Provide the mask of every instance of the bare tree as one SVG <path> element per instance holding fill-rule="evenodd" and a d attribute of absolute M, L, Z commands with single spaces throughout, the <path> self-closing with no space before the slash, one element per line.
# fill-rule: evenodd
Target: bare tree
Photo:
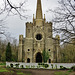
<path fill-rule="evenodd" d="M 26 8 L 26 4 L 27 0 L 23 0 L 18 2 L 18 0 L 15 4 L 13 0 L 1 0 L 0 3 L 0 37 L 3 35 L 7 36 L 5 32 L 6 32 L 5 29 L 6 27 L 4 25 L 4 20 L 8 17 L 12 15 L 12 16 L 17 15 L 21 18 L 19 19 L 23 19 L 23 18 L 27 19 L 28 16 L 26 14 L 27 9 Z M 2 34 L 2 35 L 1 36 L 1 34 Z"/>
<path fill-rule="evenodd" d="M 75 37 L 75 0 L 61 0 L 59 1 L 58 1 L 60 6 L 58 7 L 54 10 L 49 9 L 49 12 L 53 12 L 54 13 L 54 17 L 52 21 L 54 22 L 54 28 L 53 26 L 54 32 L 59 33 L 60 33 L 62 37 L 61 40 L 62 41 L 64 41 L 70 39 L 71 37 Z"/>
<path fill-rule="evenodd" d="M 24 2 L 18 2 L 20 3 L 16 2 L 19 4 L 14 3 L 9 0 L 3 0 L 2 5 L 4 6 L 0 7 L 0 16 L 2 14 L 6 14 L 6 18 L 5 16 L 6 19 L 9 15 L 19 15 L 21 19 L 23 18 L 27 18 L 27 15 L 25 15 L 26 11 L 27 11 L 25 6 L 27 1 L 27 0 L 22 1 Z"/>
<path fill-rule="evenodd" d="M 3 20 L 0 20 L 0 33 L 1 35 L 5 34 L 5 32 L 6 28 Z M 0 37 L 1 37 L 1 36 L 0 35 Z"/>

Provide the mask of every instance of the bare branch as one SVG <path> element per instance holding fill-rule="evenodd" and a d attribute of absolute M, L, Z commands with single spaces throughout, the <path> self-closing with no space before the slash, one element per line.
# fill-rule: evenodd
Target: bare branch
<path fill-rule="evenodd" d="M 8 0 L 3 0 L 3 6 L 4 4 L 3 8 L 0 8 L 0 15 L 6 12 L 7 15 L 6 15 L 4 19 L 5 19 L 11 14 L 15 15 L 19 15 L 21 19 L 23 18 L 27 19 L 28 17 L 29 16 L 25 14 L 27 10 L 26 9 L 24 6 L 26 5 L 26 0 L 24 0 L 24 2 L 17 3 L 20 5 L 16 5 L 11 2 Z"/>
<path fill-rule="evenodd" d="M 61 39 L 67 40 L 74 36 L 75 36 L 75 6 L 72 1 L 73 0 L 60 0 L 59 2 L 60 6 L 61 7 L 59 7 L 54 10 L 49 9 L 48 11 L 49 13 L 49 11 L 54 13 L 54 17 L 52 21 L 54 22 L 54 26 L 53 29 L 55 33 L 59 33 L 62 37 L 63 36 Z"/>

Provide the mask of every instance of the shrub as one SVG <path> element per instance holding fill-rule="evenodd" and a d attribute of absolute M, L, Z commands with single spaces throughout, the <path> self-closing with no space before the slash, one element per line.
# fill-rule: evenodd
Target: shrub
<path fill-rule="evenodd" d="M 53 70 L 53 64 L 51 64 L 52 68 Z"/>
<path fill-rule="evenodd" d="M 68 68 L 64 67 L 63 66 L 63 70 L 66 70 Z"/>
<path fill-rule="evenodd" d="M 47 68 L 50 66 L 48 64 L 42 63 L 37 64 L 40 66 L 38 67 L 42 67 Z"/>
<path fill-rule="evenodd" d="M 64 66 L 60 66 L 61 71 L 63 67 Z"/>
<path fill-rule="evenodd" d="M 75 66 L 73 66 L 72 65 L 71 70 L 75 71 Z"/>
<path fill-rule="evenodd" d="M 10 64 L 10 67 L 13 68 L 13 64 Z"/>
<path fill-rule="evenodd" d="M 15 64 L 16 68 L 19 68 L 19 64 Z"/>
<path fill-rule="evenodd" d="M 60 70 L 66 70 L 68 68 L 61 66 L 60 65 Z"/>
<path fill-rule="evenodd" d="M 25 66 L 21 65 L 21 68 L 24 69 L 24 67 Z"/>
<path fill-rule="evenodd" d="M 57 65 L 55 65 L 55 66 L 57 70 Z"/>
<path fill-rule="evenodd" d="M 41 66 L 37 66 L 38 70 L 40 67 Z"/>
<path fill-rule="evenodd" d="M 47 64 L 45 64 L 45 68 L 48 68 L 50 66 Z"/>
<path fill-rule="evenodd" d="M 10 68 L 10 66 L 8 64 L 6 68 Z"/>
<path fill-rule="evenodd" d="M 31 67 L 27 65 L 26 64 L 26 68 L 30 69 L 29 68 Z"/>
<path fill-rule="evenodd" d="M 41 65 L 41 63 L 38 63 L 38 65 Z"/>
<path fill-rule="evenodd" d="M 41 64 L 44 66 L 44 63 Z"/>
<path fill-rule="evenodd" d="M 31 65 L 31 68 L 35 68 L 34 64 L 32 67 Z"/>

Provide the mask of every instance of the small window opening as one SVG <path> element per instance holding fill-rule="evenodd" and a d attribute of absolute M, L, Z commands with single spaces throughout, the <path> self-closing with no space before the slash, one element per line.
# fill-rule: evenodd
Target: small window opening
<path fill-rule="evenodd" d="M 50 49 L 49 50 L 50 52 Z"/>
<path fill-rule="evenodd" d="M 27 50 L 30 51 L 30 49 Z"/>

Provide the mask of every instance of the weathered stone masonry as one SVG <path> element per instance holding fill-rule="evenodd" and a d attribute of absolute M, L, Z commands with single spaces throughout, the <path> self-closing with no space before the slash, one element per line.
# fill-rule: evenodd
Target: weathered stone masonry
<path fill-rule="evenodd" d="M 57 34 L 56 38 L 53 38 L 52 31 L 52 22 L 46 22 L 45 13 L 44 15 L 44 19 L 43 16 L 42 11 L 41 0 L 37 0 L 37 5 L 36 14 L 36 18 L 35 18 L 33 13 L 33 23 L 29 22 L 31 23 L 27 22 L 26 25 L 26 36 L 24 39 L 23 35 L 19 35 L 19 44 L 18 57 L 18 61 L 22 62 L 22 61 L 26 63 L 34 63 L 43 62 L 42 58 L 42 54 L 43 50 L 45 50 L 49 52 L 50 56 L 48 61 L 49 63 L 51 62 L 55 62 L 59 61 L 59 51 L 60 53 L 59 48 L 59 39 L 60 39 L 58 35 Z"/>

